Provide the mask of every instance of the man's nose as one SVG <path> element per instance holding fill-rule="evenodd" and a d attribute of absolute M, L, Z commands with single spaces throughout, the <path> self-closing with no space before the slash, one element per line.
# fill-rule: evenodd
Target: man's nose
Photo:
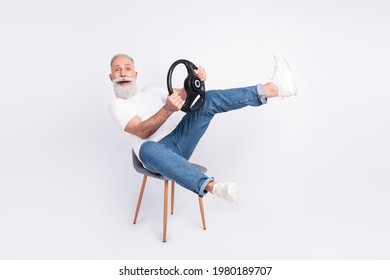
<path fill-rule="evenodd" d="M 123 70 L 121 73 L 121 77 L 125 77 L 125 72 Z"/>

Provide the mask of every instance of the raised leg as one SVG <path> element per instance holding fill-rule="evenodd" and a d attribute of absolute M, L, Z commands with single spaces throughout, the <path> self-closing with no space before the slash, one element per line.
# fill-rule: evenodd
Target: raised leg
<path fill-rule="evenodd" d="M 236 110 L 248 106 L 259 106 L 263 104 L 260 98 L 260 90 L 262 90 L 262 86 L 254 86 L 222 90 L 213 90 L 207 91 L 204 103 L 202 107 L 198 111 L 186 114 L 171 134 L 159 141 L 160 143 L 167 144 L 171 147 L 169 144 L 174 143 L 177 145 L 181 155 L 188 160 L 190 158 L 198 143 L 206 131 L 215 114 Z M 175 181 L 181 185 L 177 179 Z"/>
<path fill-rule="evenodd" d="M 137 219 L 141 204 L 146 183 L 147 179 L 147 175 L 144 175 L 144 176 L 140 192 L 137 204 L 137 206 L 134 218 L 133 224 L 136 224 Z"/>

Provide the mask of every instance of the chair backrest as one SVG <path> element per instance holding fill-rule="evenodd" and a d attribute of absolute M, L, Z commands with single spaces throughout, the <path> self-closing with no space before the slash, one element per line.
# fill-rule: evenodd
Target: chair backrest
<path fill-rule="evenodd" d="M 142 169 L 140 168 L 144 169 L 143 165 L 138 158 L 135 153 L 133 149 L 132 151 L 132 157 L 133 165 L 137 172 L 138 171 L 139 173 L 139 169 Z"/>

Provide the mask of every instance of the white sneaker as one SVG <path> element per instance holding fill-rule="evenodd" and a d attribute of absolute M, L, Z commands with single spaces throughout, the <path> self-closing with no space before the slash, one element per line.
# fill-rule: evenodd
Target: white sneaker
<path fill-rule="evenodd" d="M 237 183 L 218 183 L 214 185 L 213 191 L 213 195 L 220 198 L 232 203 L 238 204 L 238 191 L 239 191 Z"/>
<path fill-rule="evenodd" d="M 284 57 L 278 54 L 274 54 L 275 63 L 275 67 L 273 75 L 270 81 L 271 82 L 275 84 L 278 88 L 278 96 L 281 97 L 287 97 L 292 96 L 297 94 L 298 89 L 293 79 L 291 70 L 289 65 Z"/>

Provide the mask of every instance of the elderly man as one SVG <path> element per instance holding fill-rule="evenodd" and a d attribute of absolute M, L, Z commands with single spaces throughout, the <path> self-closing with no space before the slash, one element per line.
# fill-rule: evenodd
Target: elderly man
<path fill-rule="evenodd" d="M 269 82 L 248 87 L 223 90 L 210 90 L 206 92 L 204 104 L 198 111 L 187 113 L 177 125 L 172 119 L 172 114 L 181 109 L 186 98 L 186 93 L 184 89 L 177 89 L 170 95 L 163 89 L 149 87 L 138 90 L 136 82 L 138 76 L 133 59 L 126 54 L 116 54 L 111 61 L 111 72 L 109 76 L 113 84 L 116 97 L 109 105 L 109 111 L 114 121 L 130 138 L 134 152 L 146 168 L 152 172 L 160 174 L 175 181 L 182 186 L 202 197 L 208 192 L 229 202 L 238 203 L 238 183 L 221 183 L 206 175 L 187 162 L 215 114 L 250 106 L 259 106 L 267 103 L 267 99 L 274 97 L 288 97 L 297 94 L 297 88 L 292 77 L 290 68 L 286 60 L 281 55 L 275 55 L 275 67 L 273 75 Z M 206 72 L 201 66 L 194 72 L 202 82 L 206 80 Z"/>

